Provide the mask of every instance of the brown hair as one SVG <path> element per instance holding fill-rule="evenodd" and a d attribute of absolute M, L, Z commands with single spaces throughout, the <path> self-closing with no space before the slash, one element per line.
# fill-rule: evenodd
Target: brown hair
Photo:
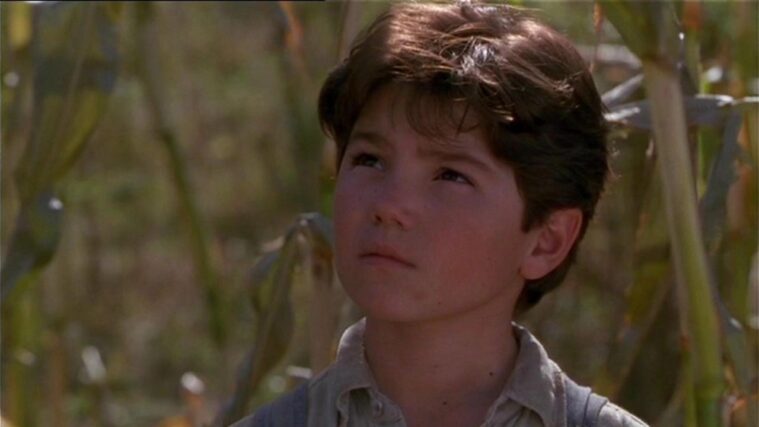
<path fill-rule="evenodd" d="M 406 91 L 408 122 L 421 134 L 444 136 L 444 124 L 452 124 L 461 103 L 474 112 L 480 126 L 486 129 L 492 153 L 511 167 L 526 207 L 521 227 L 526 231 L 544 222 L 553 211 L 577 206 L 584 213 L 580 236 L 567 257 L 556 269 L 540 279 L 528 280 L 517 304 L 517 311 L 524 311 L 538 302 L 544 294 L 558 286 L 565 277 L 603 188 L 608 171 L 606 144 L 607 126 L 603 116 L 604 108 L 586 65 L 570 41 L 523 11 L 504 5 L 487 5 L 462 2 L 455 4 L 395 4 L 359 36 L 346 59 L 332 71 L 323 85 L 319 98 L 319 114 L 322 128 L 337 144 L 337 164 L 339 168 L 353 127 L 370 96 L 382 85 L 401 83 Z"/>

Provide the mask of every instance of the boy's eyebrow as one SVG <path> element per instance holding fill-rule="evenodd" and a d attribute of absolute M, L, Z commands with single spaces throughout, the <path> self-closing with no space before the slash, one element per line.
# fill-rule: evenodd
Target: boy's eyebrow
<path fill-rule="evenodd" d="M 438 147 L 425 147 L 423 146 L 418 148 L 418 152 L 421 157 L 429 157 L 447 161 L 456 161 L 468 163 L 487 172 L 493 172 L 492 166 L 472 155 L 466 151 L 445 149 Z M 351 133 L 350 140 L 361 140 L 371 145 L 393 147 L 382 134 L 368 130 L 358 130 Z"/>
<path fill-rule="evenodd" d="M 365 130 L 358 130 L 351 133 L 349 140 L 363 140 L 367 142 L 371 145 L 380 145 L 378 146 L 390 145 L 384 136 L 379 133 L 373 131 Z"/>
<path fill-rule="evenodd" d="M 419 147 L 418 152 L 424 157 L 431 157 L 447 161 L 455 161 L 467 163 L 486 172 L 493 172 L 492 167 L 487 163 L 466 151 L 457 151 L 438 148 L 423 147 Z"/>

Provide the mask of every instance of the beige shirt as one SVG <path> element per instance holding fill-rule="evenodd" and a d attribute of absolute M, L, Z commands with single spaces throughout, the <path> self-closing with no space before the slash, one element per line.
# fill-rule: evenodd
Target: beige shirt
<path fill-rule="evenodd" d="M 308 427 L 340 426 L 345 427 L 383 426 L 388 427 L 405 427 L 406 423 L 399 407 L 379 391 L 364 355 L 363 339 L 365 318 L 347 329 L 341 338 L 336 361 L 309 383 L 309 404 Z M 535 426 L 566 427 L 566 406 L 562 371 L 548 356 L 543 347 L 531 333 L 517 324 L 513 325 L 519 348 L 514 369 L 502 392 L 489 409 L 482 427 L 531 427 Z M 628 412 L 611 403 L 607 403 L 600 412 L 599 427 L 642 427 L 647 425 Z"/>

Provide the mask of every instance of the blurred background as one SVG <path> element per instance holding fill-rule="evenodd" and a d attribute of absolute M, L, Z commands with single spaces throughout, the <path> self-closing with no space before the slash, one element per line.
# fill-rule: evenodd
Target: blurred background
<path fill-rule="evenodd" d="M 316 96 L 328 72 L 340 61 L 357 32 L 387 7 L 387 3 L 211 2 L 175 3 L 1 2 L 2 172 L 2 411 L 3 426 L 178 426 L 222 424 L 267 402 L 327 365 L 343 328 L 361 315 L 341 293 L 331 268 L 330 225 L 334 149 L 321 133 L 316 118 Z M 675 284 L 662 189 L 648 120 L 619 107 L 646 99 L 640 82 L 641 62 L 595 2 L 519 2 L 569 36 L 590 63 L 601 93 L 626 84 L 605 97 L 615 123 L 612 142 L 614 174 L 567 282 L 520 319 L 540 338 L 553 358 L 578 382 L 590 384 L 652 425 L 689 425 L 689 356 Z M 680 1 L 673 4 L 684 39 L 681 48 L 683 91 L 694 103 L 689 112 L 689 139 L 697 194 L 701 197 L 706 251 L 719 315 L 724 359 L 724 420 L 731 425 L 750 425 L 750 408 L 756 406 L 759 276 L 757 269 L 757 109 L 750 97 L 759 95 L 758 36 L 759 2 Z"/>

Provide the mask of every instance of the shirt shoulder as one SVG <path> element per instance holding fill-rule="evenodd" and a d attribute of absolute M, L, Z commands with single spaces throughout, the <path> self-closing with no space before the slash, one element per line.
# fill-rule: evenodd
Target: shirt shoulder
<path fill-rule="evenodd" d="M 637 417 L 619 406 L 611 402 L 607 402 L 601 409 L 599 415 L 598 425 L 608 427 L 648 427 L 648 425 Z"/>
<path fill-rule="evenodd" d="M 276 425 L 281 427 L 300 425 L 306 421 L 308 413 L 308 396 L 309 382 L 307 381 L 294 389 L 270 402 L 256 409 L 253 413 L 234 423 L 229 427 L 260 427 Z"/>
<path fill-rule="evenodd" d="M 323 426 L 337 426 L 339 421 L 337 407 L 340 388 L 338 382 L 340 372 L 334 363 L 333 363 L 315 377 L 311 379 L 309 383 L 308 398 L 309 405 L 307 427 Z"/>

